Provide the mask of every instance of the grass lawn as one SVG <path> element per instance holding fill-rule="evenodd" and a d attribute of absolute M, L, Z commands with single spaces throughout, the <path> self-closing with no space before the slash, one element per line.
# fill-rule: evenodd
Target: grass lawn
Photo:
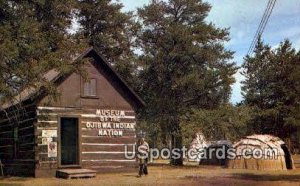
<path fill-rule="evenodd" d="M 159 161 L 154 165 L 149 167 L 149 175 L 138 178 L 136 177 L 137 173 L 116 173 L 98 174 L 96 178 L 88 179 L 75 179 L 69 180 L 54 178 L 25 178 L 15 177 L 0 179 L 0 185 L 10 186 L 17 185 L 34 186 L 38 185 L 42 186 L 71 185 L 84 185 L 88 186 L 111 185 L 177 185 L 241 185 L 248 185 L 252 186 L 261 185 L 272 185 L 276 186 L 281 185 L 285 186 L 296 185 L 300 185 L 300 168 L 298 165 L 298 169 L 289 171 L 262 171 L 238 170 L 228 169 L 216 166 L 199 166 L 195 163 L 190 162 L 186 162 L 185 166 L 181 167 L 172 167 L 166 164 L 166 161 Z M 293 158 L 298 161 L 300 157 Z"/>

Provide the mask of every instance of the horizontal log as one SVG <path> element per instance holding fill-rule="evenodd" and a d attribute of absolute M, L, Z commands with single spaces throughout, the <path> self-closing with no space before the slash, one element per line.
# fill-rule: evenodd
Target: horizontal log
<path fill-rule="evenodd" d="M 21 159 L 21 157 L 25 159 L 34 159 L 35 157 L 35 153 L 34 152 L 36 151 L 32 150 L 30 151 L 19 151 L 17 157 L 20 157 Z"/>
<path fill-rule="evenodd" d="M 12 138 L 0 138 L 0 146 L 11 145 L 15 144 L 14 143 L 14 139 Z"/>
<path fill-rule="evenodd" d="M 91 150 L 93 151 L 82 151 L 82 154 L 128 154 L 126 155 L 130 156 L 134 154 L 136 153 L 132 151 L 123 151 L 125 150 L 117 151 L 113 151 L 115 150 L 109 151 L 97 151 Z"/>
<path fill-rule="evenodd" d="M 31 143 L 19 143 L 19 147 L 21 148 L 22 146 L 23 148 L 30 147 L 30 148 L 34 146 L 35 145 L 32 141 Z"/>
<path fill-rule="evenodd" d="M 86 114 L 91 113 L 96 113 L 96 110 L 98 109 L 79 108 L 61 107 L 44 107 L 40 106 L 36 109 L 38 110 L 38 114 L 42 114 L 47 113 L 45 114 L 54 113 L 58 114 L 71 113 L 69 112 L 76 113 L 82 113 Z M 112 110 L 116 110 L 125 111 L 125 115 L 135 115 L 135 114 L 134 110 L 121 109 L 120 109 L 117 108 Z M 109 110 L 111 109 L 104 108 L 98 108 L 100 109 Z"/>
<path fill-rule="evenodd" d="M 32 109 L 31 110 L 27 110 L 23 112 L 12 114 L 5 115 L 5 116 L 0 119 L 0 125 L 6 122 L 12 123 L 13 121 L 13 123 L 17 121 L 22 121 L 26 119 L 24 118 L 30 118 L 35 116 L 36 114 L 36 110 Z"/>
<path fill-rule="evenodd" d="M 13 132 L 13 127 L 14 125 L 18 125 L 19 127 L 19 132 L 24 132 L 22 131 L 27 129 L 27 127 L 29 127 L 33 126 L 33 125 L 35 118 L 29 118 L 25 121 L 27 122 L 20 121 L 22 122 L 18 122 L 10 123 L 5 125 L 1 125 L 0 123 L 0 133 L 4 132 L 8 132 L 9 131 Z"/>
<path fill-rule="evenodd" d="M 122 144 L 134 144 L 136 141 L 136 139 L 132 137 L 127 138 L 123 137 L 82 137 L 81 140 L 82 143 L 108 143 L 119 144 L 117 143 Z"/>
<path fill-rule="evenodd" d="M 128 163 L 132 162 L 136 162 L 136 160 L 130 159 L 126 160 L 128 159 L 99 159 L 95 160 L 89 159 L 83 159 L 82 162 L 95 162 L 93 163 L 102 162 L 106 162 L 110 163 L 115 162 L 119 163 L 118 162 L 120 163 L 125 162 L 130 162 Z"/>
<path fill-rule="evenodd" d="M 125 146 L 92 146 L 82 145 L 82 148 L 81 148 L 83 152 L 101 151 L 125 151 Z M 135 147 L 131 145 L 127 147 L 127 151 L 131 152 L 133 151 Z"/>
<path fill-rule="evenodd" d="M 21 137 L 34 136 L 34 127 L 32 126 L 30 127 L 29 127 L 20 131 L 19 129 L 18 131 L 18 136 Z"/>
<path fill-rule="evenodd" d="M 121 131 L 124 137 L 127 136 L 125 137 L 130 137 L 135 138 L 136 132 L 131 130 L 125 129 L 90 129 L 86 130 L 82 129 L 81 132 L 82 135 L 85 136 L 83 135 L 88 136 L 98 136 L 99 134 L 99 130 L 115 131 Z"/>
<path fill-rule="evenodd" d="M 126 160 L 125 157 L 125 153 L 119 154 L 114 154 L 110 153 L 112 154 L 82 154 L 81 157 L 82 160 L 96 160 L 111 159 L 122 160 Z"/>
<path fill-rule="evenodd" d="M 0 154 L 13 154 L 14 152 L 14 146 L 12 146 L 5 148 L 1 148 L 0 150 Z"/>
<path fill-rule="evenodd" d="M 133 167 L 119 167 L 115 168 L 107 167 L 96 168 L 98 167 L 94 168 L 89 168 L 96 171 L 99 173 L 122 173 L 120 172 L 124 173 L 124 172 L 128 173 L 130 172 L 135 173 L 139 170 L 137 168 L 139 167 L 137 166 Z M 81 168 L 87 168 L 89 167 L 84 167 L 84 166 Z"/>
<path fill-rule="evenodd" d="M 58 124 L 60 118 L 56 117 L 48 116 L 50 117 L 46 117 L 42 118 L 38 117 L 38 126 L 46 126 L 50 124 Z M 89 122 L 100 122 L 102 121 L 98 118 L 81 118 L 81 122 L 80 126 L 82 127 L 86 127 L 86 123 Z M 136 119 L 132 118 L 122 118 L 118 121 L 112 121 L 108 120 L 107 122 L 118 123 L 135 123 L 136 121 Z"/>
<path fill-rule="evenodd" d="M 33 122 L 37 120 L 37 118 L 33 116 L 34 117 L 30 117 L 26 118 L 23 120 L 19 122 L 18 123 L 19 126 L 21 127 L 25 126 L 24 127 L 33 125 Z"/>
<path fill-rule="evenodd" d="M 50 114 L 49 115 L 47 114 L 43 115 L 37 115 L 37 119 L 39 120 L 43 120 L 47 121 L 52 120 L 58 120 L 58 115 L 54 114 L 56 115 Z"/>
<path fill-rule="evenodd" d="M 19 138 L 33 137 L 34 139 L 35 135 L 33 133 L 29 133 L 29 134 L 20 135 Z"/>
<path fill-rule="evenodd" d="M 7 145 L 3 146 L 0 146 L 0 151 L 2 151 L 2 149 L 7 148 L 13 148 L 13 145 Z"/>
<path fill-rule="evenodd" d="M 16 159 L 5 160 L 5 162 L 9 164 L 14 163 L 33 163 L 37 162 L 33 159 L 29 159 L 19 158 L 14 158 Z"/>
<path fill-rule="evenodd" d="M 4 137 L 2 136 L 9 133 L 10 134 L 14 132 L 12 130 L 9 130 L 5 131 L 1 132 L 3 131 L 0 132 L 1 137 Z"/>
<path fill-rule="evenodd" d="M 5 138 L 3 139 L 8 138 L 13 138 L 13 134 L 14 136 L 13 131 L 7 131 L 7 132 L 0 134 L 1 138 Z"/>
<path fill-rule="evenodd" d="M 11 167 L 20 168 L 21 167 L 31 169 L 29 168 L 34 168 L 35 167 L 34 163 L 21 163 L 16 162 L 12 163 L 6 163 L 4 167 Z"/>
<path fill-rule="evenodd" d="M 57 158 L 52 157 L 48 157 L 48 153 L 39 153 L 38 156 L 38 160 L 41 161 L 45 162 L 48 161 L 57 161 Z"/>
<path fill-rule="evenodd" d="M 45 128 L 50 127 L 50 128 L 54 127 L 58 127 L 58 123 L 57 122 L 55 123 L 39 122 L 35 125 L 39 128 Z"/>
<path fill-rule="evenodd" d="M 28 134 L 29 135 L 19 136 L 19 143 L 21 144 L 34 143 L 35 139 L 34 135 Z"/>
<path fill-rule="evenodd" d="M 48 125 L 46 124 L 58 124 L 58 120 L 37 120 L 38 123 L 44 124 Z"/>
<path fill-rule="evenodd" d="M 111 166 L 109 165 L 114 166 L 134 166 L 138 163 L 134 160 L 135 161 L 94 161 L 84 160 L 86 161 L 82 161 L 81 165 L 84 166 L 88 167 L 97 166 Z"/>
<path fill-rule="evenodd" d="M 38 120 L 37 127 L 58 127 L 58 120 L 50 119 L 52 120 Z M 81 120 L 80 127 L 81 128 L 87 128 L 86 126 L 87 124 L 85 123 L 90 122 L 100 122 L 99 120 L 95 119 L 91 120 L 89 120 L 87 121 Z M 135 122 L 137 121 L 130 119 L 124 119 L 119 122 L 111 122 L 114 123 L 130 123 L 135 125 L 133 126 L 136 126 Z"/>
<path fill-rule="evenodd" d="M 82 145 L 91 146 L 122 146 L 129 145 L 132 146 L 137 144 L 134 143 L 126 143 L 128 144 L 122 143 L 82 143 Z"/>
<path fill-rule="evenodd" d="M 28 163 L 12 163 L 10 164 L 5 164 L 4 169 L 5 174 L 9 175 L 18 176 L 34 176 L 35 163 L 26 164 Z"/>
<path fill-rule="evenodd" d="M 20 134 L 18 135 L 25 135 L 29 133 L 33 134 L 34 132 L 34 127 L 32 123 L 31 125 L 24 127 L 19 127 L 18 133 Z"/>
<path fill-rule="evenodd" d="M 35 103 L 32 103 L 28 104 L 18 105 L 16 106 L 8 108 L 10 109 L 5 109 L 5 111 L 0 112 L 5 115 L 10 114 L 17 114 L 15 113 L 21 112 L 25 110 L 29 110 L 32 109 L 36 110 L 36 106 Z"/>
<path fill-rule="evenodd" d="M 12 130 L 13 124 L 14 123 L 7 123 L 3 125 L 0 124 L 0 131 L 2 132 Z"/>
<path fill-rule="evenodd" d="M 58 130 L 58 127 L 56 126 L 51 127 L 47 126 L 48 127 L 37 127 L 37 130 L 40 132 L 42 132 L 42 130 Z"/>
<path fill-rule="evenodd" d="M 82 151 L 114 151 L 112 150 L 119 151 L 125 151 L 125 145 L 127 144 L 102 144 L 92 143 L 88 143 L 88 145 L 83 145 L 86 143 L 84 143 L 81 145 Z M 46 144 L 39 144 L 36 150 L 38 152 L 44 153 L 48 152 L 48 145 Z M 128 151 L 130 151 L 131 152 L 135 146 L 135 144 L 128 144 Z"/>
<path fill-rule="evenodd" d="M 92 165 L 90 166 L 82 165 L 86 168 L 94 170 L 96 169 L 97 170 L 103 170 L 101 171 L 106 172 L 108 171 L 102 171 L 104 170 L 110 169 L 113 170 L 111 169 L 117 170 L 131 167 L 135 167 L 135 165 L 134 164 L 130 165 L 132 164 L 126 166 L 124 165 Z"/>
<path fill-rule="evenodd" d="M 56 165 L 58 165 L 57 161 L 43 161 L 45 162 L 40 161 L 39 162 L 36 166 L 36 168 L 40 170 L 43 169 L 41 170 L 51 169 L 55 169 L 59 166 Z"/>
<path fill-rule="evenodd" d="M 38 161 L 38 164 L 56 164 L 58 162 L 56 161 Z"/>
<path fill-rule="evenodd" d="M 16 112 L 16 110 L 19 110 L 31 108 L 36 108 L 36 104 L 32 102 L 27 103 L 29 102 L 25 103 L 19 104 L 13 106 L 6 109 L 5 108 L 5 112 L 3 111 L 1 112 L 6 113 Z"/>
<path fill-rule="evenodd" d="M 82 108 L 72 107 L 56 107 L 42 106 L 38 106 L 37 109 L 40 112 L 38 113 L 45 112 L 50 113 L 55 111 L 56 112 L 65 112 L 76 111 L 80 111 L 81 109 Z"/>
<path fill-rule="evenodd" d="M 33 145 L 22 145 L 24 146 L 19 146 L 19 151 L 34 151 L 35 150 L 35 146 Z"/>
<path fill-rule="evenodd" d="M 13 159 L 14 154 L 12 153 L 0 153 L 0 158 L 1 160 L 8 159 Z"/>
<path fill-rule="evenodd" d="M 104 116 L 100 116 L 90 113 L 85 114 L 83 113 L 71 113 L 65 116 L 71 115 L 69 116 L 79 117 L 83 120 L 81 121 L 91 121 L 89 120 L 99 121 L 101 117 L 104 118 L 105 118 Z M 46 113 L 42 115 L 41 114 L 37 115 L 37 119 L 42 120 L 47 120 L 45 121 L 53 120 L 57 120 L 61 117 L 64 117 L 64 115 L 60 115 L 59 113 Z M 136 118 L 134 114 L 128 114 L 130 115 L 120 116 L 115 116 L 121 121 L 125 121 L 123 122 L 135 120 Z M 108 120 L 112 120 L 110 116 L 107 116 Z M 111 117 L 114 118 L 116 117 Z"/>

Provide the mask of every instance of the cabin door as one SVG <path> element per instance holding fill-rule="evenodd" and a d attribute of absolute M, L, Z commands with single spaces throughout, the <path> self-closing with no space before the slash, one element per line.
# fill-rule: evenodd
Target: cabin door
<path fill-rule="evenodd" d="M 78 118 L 71 118 L 65 117 L 67 118 L 62 117 L 60 123 L 60 162 L 61 166 L 74 166 L 79 165 L 79 129 L 79 122 Z"/>

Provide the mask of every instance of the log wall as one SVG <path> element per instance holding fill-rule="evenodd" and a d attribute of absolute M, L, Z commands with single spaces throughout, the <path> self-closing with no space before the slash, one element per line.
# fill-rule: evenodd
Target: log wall
<path fill-rule="evenodd" d="M 36 109 L 35 105 L 29 103 L 27 104 L 14 106 L 7 110 L 1 111 L 0 116 L 0 158 L 4 166 L 4 171 L 6 175 L 34 176 L 35 160 L 34 153 L 35 149 L 35 145 L 34 126 L 36 122 Z"/>
<path fill-rule="evenodd" d="M 106 123 L 110 123 L 112 127 L 111 129 L 107 129 L 91 127 L 89 123 L 94 122 L 98 124 L 103 123 L 100 116 L 96 114 L 96 109 L 89 109 L 54 107 L 44 107 L 40 106 L 37 110 L 38 121 L 36 127 L 37 149 L 35 155 L 37 163 L 36 172 L 37 175 L 42 175 L 49 171 L 53 173 L 56 169 L 60 167 L 59 162 L 59 153 L 57 153 L 57 157 L 49 157 L 48 152 L 48 144 L 43 143 L 43 130 L 52 130 L 59 134 L 59 123 L 60 117 L 69 116 L 80 118 L 79 130 L 80 136 L 79 143 L 81 152 L 80 153 L 80 167 L 96 170 L 102 172 L 118 171 L 135 168 L 137 165 L 135 159 L 125 159 L 125 145 L 127 145 L 131 155 L 132 154 L 136 141 L 136 134 L 135 132 L 136 118 L 134 110 L 124 110 L 125 116 L 120 117 L 120 120 L 116 122 L 104 122 Z M 114 124 L 122 124 L 125 123 L 129 126 L 133 126 L 133 128 L 122 129 L 118 128 L 117 131 L 122 131 L 123 136 L 99 136 L 99 130 L 114 130 L 113 128 Z M 58 142 L 58 150 L 59 148 L 59 137 L 52 137 L 52 142 Z"/>

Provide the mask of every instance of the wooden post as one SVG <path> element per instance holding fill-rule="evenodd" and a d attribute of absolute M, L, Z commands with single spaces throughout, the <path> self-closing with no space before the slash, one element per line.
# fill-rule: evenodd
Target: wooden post
<path fill-rule="evenodd" d="M 0 159 L 0 164 L 1 174 L 2 178 L 4 176 L 3 169 L 3 165 Z"/>

